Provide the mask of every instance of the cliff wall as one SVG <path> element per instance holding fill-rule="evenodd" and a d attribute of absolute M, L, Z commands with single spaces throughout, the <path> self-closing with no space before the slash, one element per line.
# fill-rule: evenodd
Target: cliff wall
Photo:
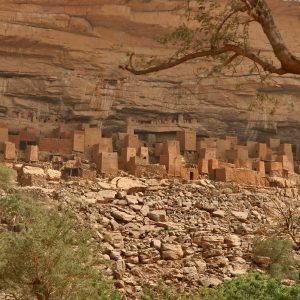
<path fill-rule="evenodd" d="M 148 130 L 146 124 L 153 120 L 161 122 L 171 122 L 182 112 L 187 120 L 194 119 L 193 127 L 202 135 L 236 134 L 243 138 L 262 139 L 269 135 L 277 135 L 287 141 L 299 136 L 300 123 L 299 78 L 292 76 L 280 77 L 268 91 L 274 97 L 270 104 L 254 100 L 258 86 L 257 78 L 248 74 L 246 70 L 235 75 L 223 74 L 219 77 L 196 77 L 197 65 L 193 62 L 160 73 L 139 77 L 134 76 L 120 70 L 117 66 L 126 60 L 126 52 L 133 50 L 137 53 L 148 55 L 167 55 L 171 52 L 154 41 L 154 37 L 166 32 L 181 21 L 181 11 L 177 10 L 183 1 L 173 0 L 34 0 L 0 0 L 0 118 L 15 126 L 32 125 L 46 130 L 63 123 L 74 123 L 84 121 L 101 122 L 105 128 L 118 130 L 128 118 L 133 118 L 143 129 Z M 299 42 L 300 26 L 300 2 L 273 0 L 271 3 L 276 21 L 287 43 L 296 53 L 300 51 Z M 267 53 L 271 51 L 262 33 L 257 28 L 252 36 L 253 41 Z"/>

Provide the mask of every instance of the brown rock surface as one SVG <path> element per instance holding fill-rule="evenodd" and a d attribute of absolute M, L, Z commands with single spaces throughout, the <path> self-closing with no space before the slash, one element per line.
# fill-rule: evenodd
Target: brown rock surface
<path fill-rule="evenodd" d="M 126 195 L 123 200 L 116 199 L 107 203 L 98 202 L 94 203 L 87 203 L 85 199 L 92 194 L 96 195 L 100 192 L 91 192 L 101 187 L 106 180 L 100 179 L 97 183 L 86 184 L 82 185 L 75 181 L 66 185 L 62 181 L 60 185 L 56 187 L 56 198 L 62 209 L 71 209 L 76 215 L 79 223 L 89 225 L 95 232 L 96 239 L 100 242 L 103 255 L 113 262 L 106 275 L 113 274 L 114 279 L 123 281 L 117 283 L 125 292 L 130 299 L 136 299 L 140 286 L 156 283 L 159 278 L 166 280 L 173 286 L 190 289 L 203 284 L 214 282 L 219 283 L 224 280 L 257 269 L 251 258 L 253 240 L 259 230 L 270 222 L 269 217 L 265 213 L 264 206 L 272 199 L 278 199 L 281 193 L 286 193 L 285 189 L 273 188 L 248 188 L 229 183 L 214 183 L 207 180 L 207 187 L 200 182 L 189 184 L 182 184 L 169 181 L 166 189 L 154 191 L 148 186 L 144 193 L 138 192 L 135 196 L 141 204 L 138 210 L 136 204 L 132 204 L 133 195 Z M 209 212 L 205 209 L 211 203 L 226 213 L 222 218 L 214 216 L 214 211 Z M 141 210 L 142 205 L 150 207 L 150 214 L 144 215 Z M 239 213 L 247 211 L 246 219 L 232 213 Z M 77 201 L 72 200 L 76 194 L 78 198 Z M 295 194 L 296 199 L 300 198 L 299 194 Z M 292 199 L 293 195 L 289 195 L 287 199 Z M 198 206 L 202 202 L 202 207 Z"/>
<path fill-rule="evenodd" d="M 253 260 L 253 241 L 262 236 L 272 236 L 276 227 L 274 215 L 270 203 L 300 202 L 299 188 L 282 188 L 243 186 L 233 183 L 214 182 L 209 180 L 201 180 L 185 184 L 175 180 L 163 180 L 155 182 L 157 189 L 153 189 L 155 183 L 144 180 L 145 191 L 129 194 L 114 183 L 121 178 L 98 178 L 95 182 L 80 179 L 69 181 L 45 181 L 42 188 L 40 178 L 45 178 L 44 169 L 25 166 L 26 174 L 34 175 L 38 178 L 31 182 L 31 186 L 15 187 L 21 193 L 30 195 L 64 212 L 76 216 L 76 223 L 89 228 L 93 234 L 93 240 L 99 242 L 101 257 L 111 262 L 106 264 L 102 274 L 117 280 L 116 285 L 130 299 L 140 299 L 139 294 L 141 287 L 156 284 L 161 278 L 171 286 L 187 290 L 197 288 L 201 285 L 214 285 L 238 275 L 257 270 L 268 262 L 264 256 Z M 223 212 L 222 217 L 215 217 L 216 210 L 211 208 L 216 207 Z M 102 201 L 101 197 L 107 194 L 110 201 Z M 20 186 L 24 177 L 19 177 Z M 148 212 L 143 211 L 143 207 L 148 207 Z M 300 253 L 295 249 L 295 255 Z M 0 230 L 2 225 L 0 219 Z"/>
<path fill-rule="evenodd" d="M 16 126 L 15 118 L 20 116 L 23 124 L 32 125 L 31 121 L 37 118 L 41 123 L 32 123 L 43 131 L 64 121 L 87 120 L 104 121 L 104 127 L 110 128 L 122 126 L 126 118 L 131 117 L 143 120 L 174 117 L 180 112 L 185 113 L 188 119 L 195 118 L 199 121 L 194 126 L 199 133 L 208 135 L 235 134 L 252 138 L 261 138 L 266 134 L 277 134 L 286 141 L 299 132 L 299 117 L 300 105 L 296 98 L 299 92 L 299 79 L 289 75 L 280 78 L 278 87 L 276 84 L 268 90 L 279 99 L 277 107 L 273 116 L 258 103 L 251 112 L 249 107 L 255 96 L 258 85 L 255 78 L 246 72 L 231 76 L 224 74 L 219 78 L 195 78 L 196 66 L 194 62 L 161 73 L 140 77 L 133 76 L 119 70 L 118 65 L 126 60 L 126 51 L 133 50 L 137 53 L 150 55 L 157 54 L 163 55 L 170 53 L 152 39 L 154 37 L 168 30 L 180 21 L 180 15 L 173 10 L 181 3 L 174 0 L 131 1 L 119 0 L 52 0 L 51 2 L 43 0 L 0 0 L 1 43 L 0 74 L 1 95 L 0 106 L 0 117 L 8 119 Z M 298 46 L 300 6 L 297 2 L 274 0 L 270 2 L 280 29 L 288 44 L 297 54 Z M 253 36 L 254 42 L 267 52 L 270 50 L 261 32 L 257 30 Z"/>

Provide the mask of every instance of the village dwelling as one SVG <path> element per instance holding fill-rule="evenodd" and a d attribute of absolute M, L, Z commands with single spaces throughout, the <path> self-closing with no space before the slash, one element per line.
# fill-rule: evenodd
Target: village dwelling
<path fill-rule="evenodd" d="M 300 143 L 294 144 L 295 154 L 291 144 L 281 143 L 280 139 L 272 137 L 265 143 L 253 141 L 240 142 L 236 136 L 197 138 L 196 131 L 188 130 L 182 130 L 166 135 L 162 133 L 150 133 L 146 135 L 138 135 L 128 123 L 124 132 L 107 137 L 103 137 L 101 128 L 82 123 L 78 128 L 57 128 L 49 135 L 45 135 L 35 129 L 27 127 L 12 133 L 5 124 L 0 124 L 0 151 L 4 160 L 10 162 L 24 162 L 28 164 L 43 162 L 51 162 L 53 170 L 61 171 L 65 178 L 73 177 L 96 178 L 96 176 L 116 176 L 121 170 L 129 173 L 137 177 L 158 178 L 170 177 L 188 181 L 197 180 L 201 177 L 206 177 L 216 181 L 231 182 L 250 185 L 268 185 L 267 177 L 274 176 L 286 178 L 300 170 L 298 162 L 300 158 Z"/>

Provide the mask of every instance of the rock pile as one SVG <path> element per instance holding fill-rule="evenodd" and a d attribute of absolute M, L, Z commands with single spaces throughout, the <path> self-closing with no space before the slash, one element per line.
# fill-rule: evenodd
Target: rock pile
<path fill-rule="evenodd" d="M 260 232 L 261 228 L 271 222 L 265 212 L 264 207 L 270 200 L 285 197 L 298 198 L 298 189 L 291 189 L 244 187 L 227 183 L 214 183 L 204 179 L 188 184 L 184 184 L 174 181 L 138 180 L 134 178 L 124 177 L 111 180 L 100 179 L 96 182 L 76 181 L 62 183 L 52 182 L 55 188 L 41 189 L 51 199 L 58 202 L 62 209 L 66 207 L 74 211 L 80 223 L 91 226 L 95 232 L 95 238 L 101 245 L 102 256 L 112 262 L 103 271 L 116 280 L 116 284 L 131 300 L 140 292 L 145 285 L 155 285 L 161 278 L 166 282 L 183 289 L 187 289 L 202 285 L 218 285 L 222 280 L 243 274 L 253 267 L 251 256 L 251 248 L 254 235 Z"/>

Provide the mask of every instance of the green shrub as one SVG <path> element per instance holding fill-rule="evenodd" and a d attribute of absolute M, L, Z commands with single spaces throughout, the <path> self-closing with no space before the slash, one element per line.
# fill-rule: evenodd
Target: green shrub
<path fill-rule="evenodd" d="M 97 299 L 104 300 L 120 299 L 120 296 L 111 283 L 104 279 L 97 267 L 102 263 L 97 258 L 97 246 L 92 242 L 88 231 L 80 229 L 68 215 L 61 215 L 55 210 L 35 205 L 30 199 L 23 199 L 19 194 L 0 199 L 0 211 L 10 220 L 17 220 L 15 225 L 23 224 L 18 233 L 8 230 L 0 234 L 0 290 L 19 299 L 54 300 L 58 299 L 91 300 Z"/>
<path fill-rule="evenodd" d="M 294 279 L 298 279 L 299 277 L 298 271 L 296 270 L 297 264 L 296 260 L 294 259 L 293 248 L 293 243 L 291 240 L 272 237 L 273 238 L 261 239 L 255 240 L 253 249 L 254 259 L 258 257 L 264 257 L 268 258 L 269 262 L 268 266 L 266 268 L 272 277 L 279 279 L 287 278 Z"/>
<path fill-rule="evenodd" d="M 222 284 L 216 287 L 208 288 L 201 288 L 197 291 L 187 293 L 183 293 L 171 288 L 167 288 L 164 284 L 160 283 L 157 287 L 145 289 L 143 296 L 140 298 L 143 300 L 218 300 L 296 300 L 300 299 L 300 285 L 288 286 L 284 286 L 278 280 L 267 277 L 257 273 L 250 274 L 226 281 Z"/>
<path fill-rule="evenodd" d="M 11 184 L 12 180 L 12 171 L 8 168 L 6 167 L 2 164 L 0 164 L 0 188 L 4 189 L 8 188 Z"/>
<path fill-rule="evenodd" d="M 225 281 L 223 285 L 213 288 L 206 288 L 200 290 L 201 299 L 204 300 L 295 300 L 300 299 L 300 285 L 295 285 L 290 287 L 288 286 L 283 286 L 278 280 L 274 279 L 270 279 L 256 273 L 244 276 L 229 281 Z"/>

